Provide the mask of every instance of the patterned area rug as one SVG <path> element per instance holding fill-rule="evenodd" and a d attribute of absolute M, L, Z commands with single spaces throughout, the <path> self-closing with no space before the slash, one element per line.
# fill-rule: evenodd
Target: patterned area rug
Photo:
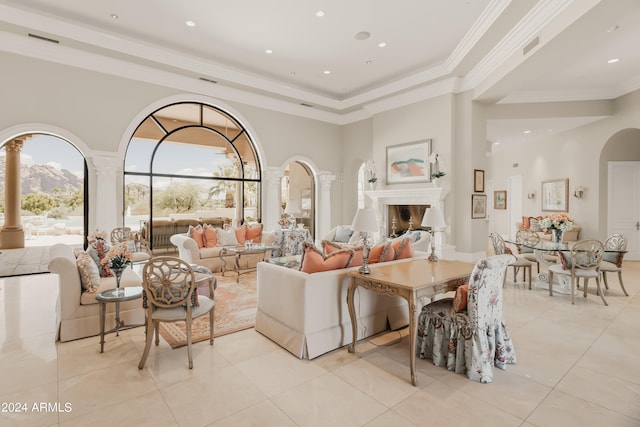
<path fill-rule="evenodd" d="M 257 307 L 256 271 L 240 275 L 240 282 L 236 283 L 236 275 L 230 272 L 225 278 L 216 273 L 217 285 L 215 293 L 214 326 L 214 337 L 220 336 L 254 327 Z M 175 348 L 186 345 L 186 322 L 160 323 L 160 334 L 172 348 Z M 209 340 L 209 316 L 205 315 L 196 319 L 192 324 L 192 343 Z"/>

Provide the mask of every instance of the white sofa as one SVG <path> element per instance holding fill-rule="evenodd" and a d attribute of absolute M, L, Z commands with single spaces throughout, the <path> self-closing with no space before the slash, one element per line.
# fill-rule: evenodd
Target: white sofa
<path fill-rule="evenodd" d="M 352 341 L 351 323 L 346 301 L 347 289 L 351 281 L 346 272 L 357 270 L 357 267 L 320 272 L 311 274 L 266 262 L 259 262 L 257 268 L 257 281 L 258 305 L 255 326 L 256 331 L 269 338 L 299 358 L 311 359 L 348 344 Z M 358 340 L 384 331 L 388 324 L 392 330 L 405 327 L 409 323 L 407 301 L 400 297 L 388 297 L 359 287 L 355 295 L 355 303 L 358 328 Z M 426 258 L 426 254 L 418 252 L 414 258 L 404 259 L 388 262 L 393 263 L 405 262 L 418 258 Z"/>
<path fill-rule="evenodd" d="M 220 254 L 224 246 L 206 247 L 200 248 L 194 239 L 185 233 L 172 235 L 170 239 L 171 243 L 178 248 L 179 258 L 190 264 L 196 264 L 207 268 L 214 272 L 218 272 L 222 270 L 223 261 L 227 270 L 233 270 L 235 266 L 235 255 L 231 253 L 224 255 L 221 259 Z M 263 260 L 263 254 L 253 254 L 243 255 L 240 259 L 241 263 L 240 267 L 244 269 L 249 268 L 254 268 L 258 262 Z M 275 233 L 262 231 L 261 243 L 268 245 L 272 245 L 276 239 Z M 264 256 L 269 257 L 269 252 Z"/>
<path fill-rule="evenodd" d="M 48 268 L 50 272 L 58 275 L 58 285 L 59 289 L 57 305 L 57 320 L 58 328 L 57 339 L 63 342 L 98 335 L 100 331 L 100 315 L 99 304 L 95 298 L 98 293 L 117 287 L 115 277 L 109 277 L 101 278 L 98 290 L 94 293 L 90 293 L 82 288 L 80 277 L 73 248 L 63 244 L 56 244 L 50 248 Z M 141 299 L 120 303 L 120 318 L 127 324 L 143 324 L 145 318 Z M 141 286 L 141 278 L 131 268 L 127 268 L 122 275 L 121 286 Z M 111 329 L 111 325 L 115 325 L 115 304 L 110 303 L 106 305 L 106 329 Z"/>
<path fill-rule="evenodd" d="M 409 232 L 414 240 L 413 244 L 414 250 L 424 252 L 430 252 L 430 234 L 428 231 L 420 230 L 414 230 Z M 335 242 L 335 237 L 338 227 L 348 228 L 352 225 L 342 225 L 333 227 L 324 237 L 323 240 Z M 360 240 L 359 233 L 354 233 L 349 239 L 348 244 L 357 244 Z M 388 237 L 384 237 L 380 240 L 385 240 L 389 239 Z M 399 237 L 402 239 L 406 234 Z M 339 243 L 345 243 L 344 241 Z"/>

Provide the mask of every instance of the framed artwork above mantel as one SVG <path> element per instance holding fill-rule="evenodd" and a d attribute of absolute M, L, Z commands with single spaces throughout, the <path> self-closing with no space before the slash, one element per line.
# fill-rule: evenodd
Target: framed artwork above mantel
<path fill-rule="evenodd" d="M 413 183 L 430 182 L 430 164 L 428 160 L 431 152 L 431 139 L 390 146 L 386 148 L 386 184 Z"/>

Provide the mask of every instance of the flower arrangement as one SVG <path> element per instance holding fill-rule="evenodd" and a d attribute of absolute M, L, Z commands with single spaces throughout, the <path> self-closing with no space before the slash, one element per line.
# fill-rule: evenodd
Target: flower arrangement
<path fill-rule="evenodd" d="M 97 230 L 93 233 L 87 236 L 87 238 L 90 243 L 100 240 L 106 241 L 107 236 L 106 232 L 102 230 L 96 229 Z"/>
<path fill-rule="evenodd" d="M 574 226 L 574 221 L 568 214 L 563 212 L 564 213 L 551 214 L 546 216 L 541 219 L 539 223 L 542 230 L 546 231 L 551 230 L 559 230 L 566 231 L 571 230 Z"/>
<path fill-rule="evenodd" d="M 376 169 L 375 164 L 373 160 L 370 160 L 366 162 L 365 170 L 366 178 L 369 183 L 376 183 L 378 179 L 376 173 Z"/>
<path fill-rule="evenodd" d="M 127 267 L 127 265 L 131 262 L 133 255 L 127 251 L 127 244 L 128 243 L 125 242 L 112 246 L 105 255 L 100 261 L 102 265 L 108 264 L 110 268 L 117 269 L 122 269 Z"/>

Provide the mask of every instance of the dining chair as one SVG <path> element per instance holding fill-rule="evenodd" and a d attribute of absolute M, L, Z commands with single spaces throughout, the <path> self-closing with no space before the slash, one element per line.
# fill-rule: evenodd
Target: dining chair
<path fill-rule="evenodd" d="M 548 266 L 549 276 L 549 295 L 553 295 L 552 285 L 554 274 L 561 274 L 570 276 L 571 284 L 571 302 L 575 305 L 575 289 L 578 284 L 579 279 L 583 279 L 584 297 L 587 298 L 588 281 L 592 278 L 596 279 L 597 294 L 601 296 L 604 304 L 608 305 L 600 284 L 600 267 L 604 251 L 604 244 L 597 240 L 583 240 L 575 243 L 569 251 L 559 251 L 561 263 Z"/>
<path fill-rule="evenodd" d="M 457 297 L 438 300 L 424 306 L 419 316 L 418 323 L 417 350 L 420 358 L 433 360 L 434 365 L 444 367 L 459 374 L 466 374 L 469 379 L 483 383 L 490 383 L 493 379 L 493 366 L 505 370 L 507 364 L 516 363 L 515 350 L 502 315 L 502 290 L 507 267 L 517 260 L 511 253 L 484 258 L 477 262 L 470 276 L 465 307 L 457 307 Z"/>
<path fill-rule="evenodd" d="M 622 276 L 622 263 L 627 247 L 627 241 L 626 237 L 620 234 L 614 234 L 607 239 L 604 244 L 605 248 L 605 252 L 600 267 L 600 271 L 602 275 L 605 288 L 609 290 L 606 274 L 608 272 L 617 272 L 618 274 L 619 283 L 625 296 L 629 296 L 624 286 Z"/>
<path fill-rule="evenodd" d="M 513 268 L 513 280 L 515 284 L 517 281 L 517 274 L 521 268 L 523 272 L 523 281 L 526 281 L 527 277 L 527 270 L 528 272 L 528 288 L 531 289 L 532 275 L 532 262 L 520 256 L 515 256 L 515 261 L 509 265 Z M 490 236 L 494 251 L 496 255 L 513 254 L 511 250 L 506 245 L 502 237 L 497 233 L 491 233 Z M 506 281 L 506 274 L 505 279 Z"/>
<path fill-rule="evenodd" d="M 130 227 L 122 227 L 118 228 L 114 228 L 110 234 L 110 240 L 112 245 L 123 243 L 127 243 L 127 249 L 133 256 L 132 263 L 140 263 L 148 261 L 151 257 L 150 252 L 146 244 L 137 234 L 132 231 Z"/>
<path fill-rule="evenodd" d="M 179 258 L 168 256 L 157 256 L 147 261 L 142 270 L 143 304 L 146 309 L 146 344 L 138 366 L 139 370 L 143 368 L 147 359 L 155 331 L 155 344 L 159 344 L 158 330 L 160 322 L 169 322 L 184 321 L 186 326 L 188 361 L 189 369 L 193 369 L 192 352 L 192 320 L 209 313 L 210 342 L 213 346 L 214 336 L 214 280 L 208 280 L 209 286 L 209 296 L 198 295 L 197 290 L 198 282 L 192 266 Z"/>

